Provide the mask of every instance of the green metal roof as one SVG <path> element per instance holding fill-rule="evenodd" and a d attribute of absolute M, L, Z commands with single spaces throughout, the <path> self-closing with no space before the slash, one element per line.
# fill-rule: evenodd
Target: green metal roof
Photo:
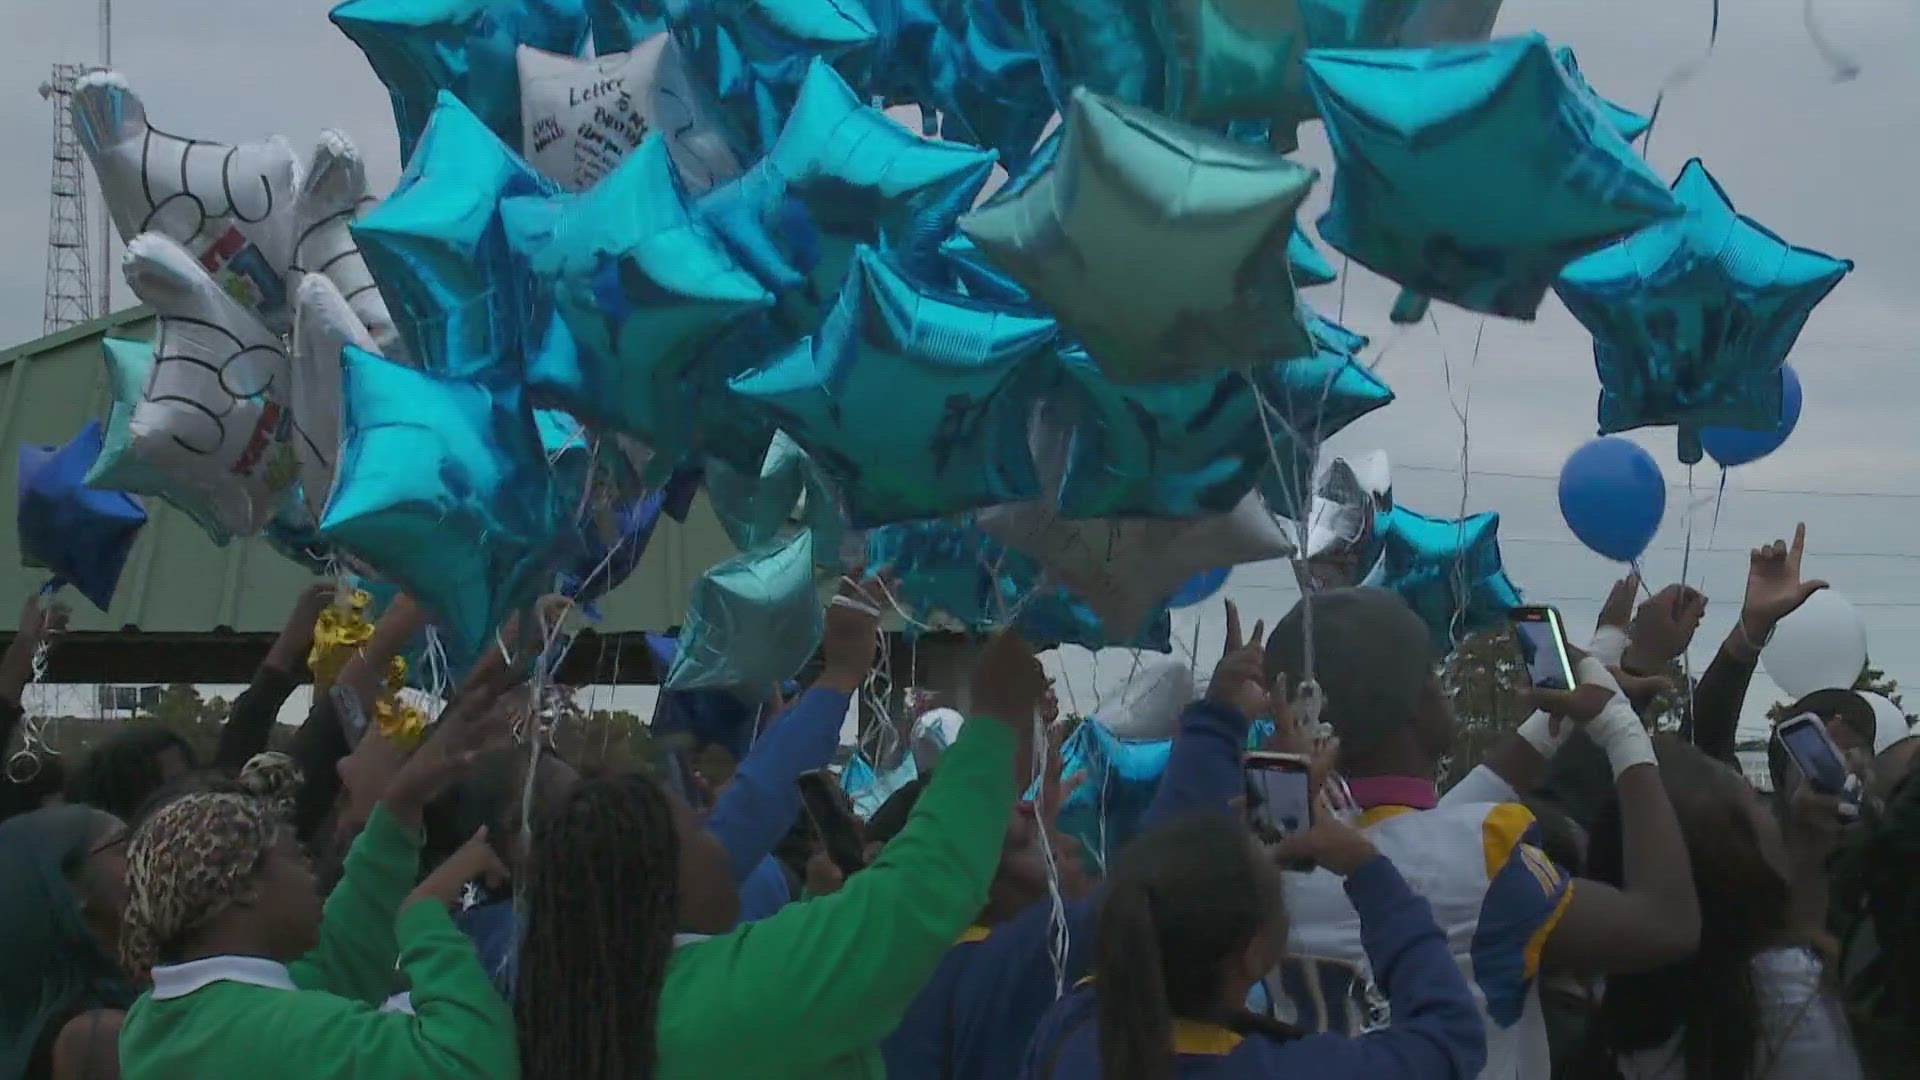
<path fill-rule="evenodd" d="M 75 600 L 74 629 L 97 631 L 126 629 L 177 634 L 209 632 L 270 633 L 279 630 L 295 593 L 310 579 L 307 573 L 260 541 L 239 541 L 217 548 L 189 518 L 158 499 L 146 499 L 149 520 L 131 556 L 109 612 L 102 614 L 83 600 Z M 15 477 L 20 443 L 63 445 L 91 418 L 105 414 L 109 393 L 99 340 L 106 335 L 150 339 L 155 321 L 151 310 L 139 306 L 0 352 L 0 476 Z M 602 602 L 601 634 L 663 629 L 681 622 L 689 587 L 705 569 L 734 552 L 702 496 L 685 524 L 663 520 L 637 570 Z M 20 566 L 17 529 L 11 521 L 0 533 L 0 603 L 11 605 L 44 582 L 46 573 Z M 13 626 L 10 605 L 3 620 L 5 630 Z M 16 500 L 3 499 L 11 518 Z"/>

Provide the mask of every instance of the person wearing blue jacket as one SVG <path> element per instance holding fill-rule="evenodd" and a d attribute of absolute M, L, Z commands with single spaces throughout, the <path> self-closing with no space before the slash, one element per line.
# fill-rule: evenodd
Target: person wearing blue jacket
<path fill-rule="evenodd" d="M 1038 842 L 1042 825 L 1022 815 L 1012 826 L 988 906 L 977 923 L 954 945 L 894 1033 L 882 1045 L 889 1080 L 1006 1080 L 1018 1070 L 1030 1038 L 1061 989 L 1052 950 L 1054 913 Z M 1241 642 L 1237 612 L 1228 602 L 1228 643 L 1204 699 L 1185 708 L 1161 783 L 1142 824 L 1145 830 L 1188 812 L 1210 812 L 1215 819 L 1232 821 L 1232 803 L 1243 791 L 1242 756 L 1252 719 L 1267 710 L 1258 625 L 1249 644 Z M 1066 942 L 1064 976 L 1068 986 L 1086 974 L 1095 942 L 1095 897 L 1065 904 Z M 1073 854 L 1055 849 L 1055 859 L 1068 860 Z"/>
<path fill-rule="evenodd" d="M 1330 814 L 1269 850 L 1242 824 L 1215 815 L 1195 815 L 1143 835 L 1116 860 L 1100 910 L 1095 975 L 1054 1006 L 1040 1025 L 1018 1074 L 1023 1080 L 1246 1080 L 1307 1077 L 1324 1080 L 1472 1080 L 1486 1063 L 1485 1023 L 1430 909 L 1365 835 Z M 1364 947 L 1391 1008 L 1391 1026 L 1354 1037 L 1299 1033 L 1244 1006 L 1251 988 L 1285 955 L 1287 931 L 1280 862 L 1306 858 L 1345 878 L 1345 889 L 1361 919 Z"/>

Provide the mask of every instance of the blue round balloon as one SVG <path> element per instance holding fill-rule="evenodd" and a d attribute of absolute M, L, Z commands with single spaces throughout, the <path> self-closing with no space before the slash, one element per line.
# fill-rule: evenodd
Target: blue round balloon
<path fill-rule="evenodd" d="M 1782 386 L 1780 418 L 1772 428 L 1757 430 L 1735 427 L 1709 427 L 1702 430 L 1700 436 L 1702 446 L 1706 453 L 1724 468 L 1750 463 L 1766 456 L 1783 445 L 1796 427 L 1802 408 L 1802 388 L 1796 373 L 1789 366 L 1779 368 Z"/>
<path fill-rule="evenodd" d="M 1173 608 L 1183 608 L 1200 604 L 1213 596 L 1223 587 L 1230 573 L 1230 568 L 1220 568 L 1201 572 L 1188 579 L 1167 601 L 1167 606 Z"/>
<path fill-rule="evenodd" d="M 1559 479 L 1559 502 L 1565 521 L 1582 543 L 1607 558 L 1623 562 L 1635 561 L 1647 548 L 1657 531 L 1665 509 L 1666 487 L 1659 467 L 1647 450 L 1624 438 L 1604 437 L 1588 442 L 1567 459 Z"/>

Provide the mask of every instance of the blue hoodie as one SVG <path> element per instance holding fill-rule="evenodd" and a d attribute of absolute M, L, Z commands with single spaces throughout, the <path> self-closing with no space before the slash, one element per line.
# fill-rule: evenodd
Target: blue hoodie
<path fill-rule="evenodd" d="M 1049 946 L 1052 939 L 1052 901 L 1043 899 L 999 927 L 974 927 L 957 942 L 916 998 L 903 1021 L 882 1045 L 889 1080 L 1004 1080 L 1017 1072 L 1030 1037 L 1057 996 L 1056 974 Z M 1227 813 L 1243 787 L 1241 759 L 1249 722 L 1235 710 L 1200 701 L 1184 710 L 1164 775 L 1143 820 L 1146 827 L 1182 813 L 1203 810 Z M 1091 898 L 1065 905 L 1068 940 L 1065 975 L 1068 986 L 1082 978 L 1094 952 L 1096 899 Z"/>
<path fill-rule="evenodd" d="M 742 922 L 764 917 L 779 909 L 770 875 L 781 875 L 777 865 L 767 866 L 774 848 L 797 821 L 801 798 L 797 784 L 801 775 L 828 766 L 836 749 L 851 697 L 843 692 L 813 687 L 757 739 L 704 823 L 728 853 L 735 882 L 742 886 Z M 474 941 L 483 965 L 503 994 L 511 1000 L 521 926 L 508 900 L 481 905 L 459 915 L 455 921 Z M 779 877 L 778 892 L 787 890 L 784 876 Z"/>
<path fill-rule="evenodd" d="M 1283 1077 L 1310 1077 L 1314 1080 L 1474 1080 L 1486 1062 L 1485 1028 L 1477 1006 L 1427 902 L 1412 891 L 1390 860 L 1379 855 L 1348 877 L 1344 887 L 1361 920 L 1363 943 L 1380 985 L 1388 993 L 1393 1021 L 1390 1027 L 1351 1038 L 1324 1033 L 1283 1040 L 1254 1028 L 1238 1031 L 1216 1024 L 1176 1018 L 1174 1035 L 1177 1075 L 1184 1080 L 1265 1080 Z M 1096 990 L 1090 985 L 1077 988 L 1049 1011 L 1027 1050 L 1020 1080 L 1100 1080 L 1103 1075 L 1099 1054 Z"/>

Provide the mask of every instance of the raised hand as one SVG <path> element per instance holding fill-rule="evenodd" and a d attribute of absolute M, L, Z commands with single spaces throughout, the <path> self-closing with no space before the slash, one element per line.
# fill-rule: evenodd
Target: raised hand
<path fill-rule="evenodd" d="M 519 680 L 507 672 L 491 669 L 471 675 L 432 727 L 424 744 L 392 775 L 381 800 L 404 823 L 416 823 L 423 808 L 463 774 L 485 752 L 510 744 L 514 710 L 497 708 L 501 698 Z"/>
<path fill-rule="evenodd" d="M 827 607 L 822 642 L 823 669 L 815 685 L 843 692 L 856 691 L 866 681 L 876 657 L 882 614 L 888 607 L 889 584 L 878 579 L 864 578 L 857 572 L 844 577 L 840 590 Z"/>
<path fill-rule="evenodd" d="M 1829 587 L 1825 580 L 1802 580 L 1802 569 L 1806 533 L 1805 524 L 1797 524 L 1790 544 L 1778 540 L 1751 551 L 1748 579 L 1740 617 L 1740 630 L 1747 635 L 1748 642 L 1757 649 L 1780 620 L 1800 607 L 1815 593 Z"/>
<path fill-rule="evenodd" d="M 1657 669 L 1687 649 L 1706 611 L 1707 597 L 1697 589 L 1677 583 L 1665 588 L 1642 604 L 1634 617 L 1629 631 L 1628 666 L 1643 672 Z"/>
<path fill-rule="evenodd" d="M 1264 670 L 1264 621 L 1256 622 L 1251 637 L 1243 636 L 1240 615 L 1233 601 L 1225 601 L 1226 620 L 1226 637 L 1221 658 L 1216 665 L 1206 691 L 1206 701 L 1233 708 L 1250 720 L 1269 715 L 1274 711 Z"/>
<path fill-rule="evenodd" d="M 1596 624 L 1596 631 L 1608 627 L 1613 627 L 1625 632 L 1629 627 L 1641 582 L 1639 573 L 1630 573 L 1613 585 L 1600 611 Z"/>
<path fill-rule="evenodd" d="M 504 885 L 508 879 L 508 871 L 495 849 L 488 841 L 488 829 L 483 826 L 469 840 L 422 881 L 404 903 L 403 908 L 421 900 L 432 900 L 442 903 L 451 910 L 457 910 L 467 883 L 482 879 L 490 888 Z"/>

